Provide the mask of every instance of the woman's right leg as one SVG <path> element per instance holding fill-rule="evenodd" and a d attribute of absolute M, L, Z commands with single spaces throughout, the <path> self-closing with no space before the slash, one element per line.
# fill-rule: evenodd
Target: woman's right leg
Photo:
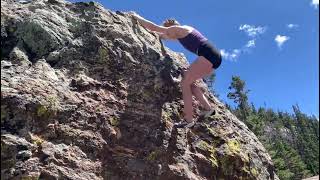
<path fill-rule="evenodd" d="M 200 56 L 190 66 L 188 70 L 184 73 L 184 76 L 181 82 L 182 92 L 184 104 L 184 117 L 187 122 L 192 122 L 193 116 L 192 100 L 192 96 L 191 85 L 197 80 L 206 76 L 207 76 L 212 73 L 213 70 L 211 66 L 212 66 L 210 62 L 204 58 L 205 57 Z"/>

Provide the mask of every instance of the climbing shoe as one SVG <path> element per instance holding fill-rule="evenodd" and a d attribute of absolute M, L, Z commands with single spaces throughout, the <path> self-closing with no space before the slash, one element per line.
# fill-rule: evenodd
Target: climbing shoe
<path fill-rule="evenodd" d="M 216 113 L 215 109 L 211 109 L 211 110 L 204 111 L 200 113 L 200 116 L 206 118 L 210 117 L 211 116 L 216 114 Z"/>
<path fill-rule="evenodd" d="M 195 125 L 195 121 L 189 122 L 185 121 L 181 121 L 181 122 L 176 123 L 175 122 L 174 127 L 179 128 L 185 128 L 183 127 L 187 128 L 190 128 L 194 126 Z"/>

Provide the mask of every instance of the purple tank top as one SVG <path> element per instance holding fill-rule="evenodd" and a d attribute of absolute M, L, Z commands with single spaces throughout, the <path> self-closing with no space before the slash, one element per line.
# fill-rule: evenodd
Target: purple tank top
<path fill-rule="evenodd" d="M 178 39 L 179 41 L 185 48 L 194 53 L 197 54 L 197 50 L 200 45 L 204 42 L 208 40 L 208 39 L 203 36 L 200 32 L 195 29 L 193 29 L 187 36 Z"/>

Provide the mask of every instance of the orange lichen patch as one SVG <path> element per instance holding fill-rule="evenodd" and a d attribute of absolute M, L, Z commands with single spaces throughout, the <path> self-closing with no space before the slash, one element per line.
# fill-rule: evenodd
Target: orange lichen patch
<path fill-rule="evenodd" d="M 165 123 L 165 127 L 169 129 L 171 129 L 173 127 L 173 123 L 168 120 L 165 120 L 164 123 Z"/>

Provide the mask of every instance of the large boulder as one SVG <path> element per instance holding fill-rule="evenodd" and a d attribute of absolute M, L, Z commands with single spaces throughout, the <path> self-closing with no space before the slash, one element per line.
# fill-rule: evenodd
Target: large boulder
<path fill-rule="evenodd" d="M 182 120 L 182 106 L 180 82 L 182 70 L 189 65 L 183 54 L 174 52 L 162 46 L 157 35 L 145 29 L 124 12 L 112 12 L 95 2 L 84 2 L 72 3 L 61 0 L 36 0 L 32 1 L 20 0 L 1 0 L 1 179 L 21 179 L 25 178 L 38 179 L 109 179 L 113 180 L 134 179 L 161 179 L 168 180 L 191 179 L 195 180 L 206 179 L 277 179 L 272 161 L 265 149 L 254 134 L 209 92 L 208 88 L 202 81 L 198 83 L 203 89 L 210 102 L 217 110 L 216 115 L 197 123 L 193 129 L 174 129 L 173 123 Z M 195 114 L 199 114 L 199 104 L 194 100 Z"/>

